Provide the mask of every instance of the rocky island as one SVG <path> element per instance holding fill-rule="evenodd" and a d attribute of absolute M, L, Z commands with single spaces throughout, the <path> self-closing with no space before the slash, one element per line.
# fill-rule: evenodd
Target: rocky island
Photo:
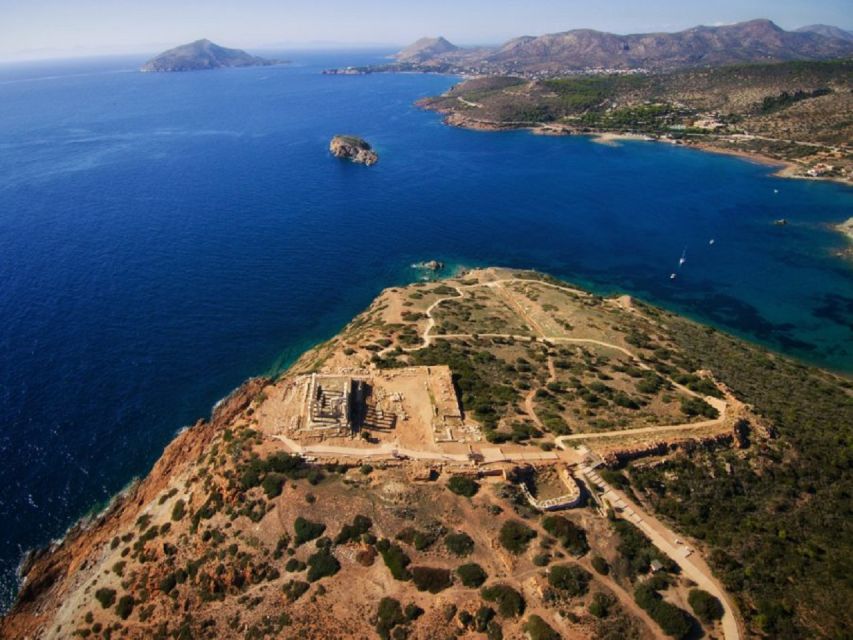
<path fill-rule="evenodd" d="M 222 47 L 206 39 L 202 39 L 191 43 L 179 46 L 161 53 L 144 64 L 141 68 L 141 72 L 178 72 L 240 67 L 280 65 L 281 61 L 271 60 L 251 55 L 242 50 Z"/>
<path fill-rule="evenodd" d="M 212 416 L 179 433 L 146 478 L 127 488 L 109 507 L 22 563 L 18 601 L 0 620 L 0 638 L 445 638 L 626 639 L 708 637 L 841 638 L 851 626 L 850 587 L 842 570 L 852 553 L 844 511 L 851 488 L 848 459 L 839 448 L 853 426 L 850 380 L 793 361 L 626 296 L 603 297 L 537 272 L 490 268 L 468 272 L 446 280 L 387 289 L 337 336 L 311 349 L 279 376 L 252 379 L 215 406 Z"/>
<path fill-rule="evenodd" d="M 378 156 L 369 143 L 360 137 L 349 135 L 338 135 L 333 137 L 330 143 L 330 151 L 335 157 L 370 166 L 378 162 Z"/>

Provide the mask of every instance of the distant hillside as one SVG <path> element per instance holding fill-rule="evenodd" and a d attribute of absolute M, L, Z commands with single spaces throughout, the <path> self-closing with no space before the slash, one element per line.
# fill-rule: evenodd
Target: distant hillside
<path fill-rule="evenodd" d="M 259 57 L 253 56 L 241 50 L 222 47 L 206 39 L 202 39 L 194 42 L 176 47 L 162 53 L 145 63 L 140 70 L 144 72 L 173 72 L 205 70 L 228 67 L 266 66 L 279 63 L 278 61 L 270 60 Z"/>
<path fill-rule="evenodd" d="M 830 61 L 796 61 L 762 64 L 753 63 L 703 68 L 689 68 L 651 74 L 568 74 L 562 78 L 532 79 L 507 76 L 480 77 L 466 80 L 441 96 L 420 100 L 419 105 L 445 114 L 446 123 L 476 129 L 534 128 L 545 133 L 625 132 L 716 149 L 755 154 L 788 162 L 791 173 L 853 182 L 853 150 L 848 142 L 853 138 L 853 59 Z"/>
<path fill-rule="evenodd" d="M 435 38 L 421 38 L 398 53 L 394 57 L 400 61 L 423 61 L 452 52 L 458 51 L 459 47 L 455 46 L 443 37 Z"/>
<path fill-rule="evenodd" d="M 829 25 L 816 24 L 802 27 L 795 30 L 796 32 L 815 33 L 827 37 L 836 38 L 849 41 L 853 41 L 853 32 Z"/>
<path fill-rule="evenodd" d="M 434 68 L 443 63 L 455 71 L 465 71 L 489 74 L 551 75 L 573 71 L 596 69 L 627 70 L 642 69 L 655 70 L 752 62 L 832 59 L 853 56 L 853 40 L 847 32 L 833 27 L 815 26 L 796 31 L 785 31 L 769 20 L 760 19 L 736 24 L 716 27 L 698 26 L 681 32 L 620 35 L 587 29 L 581 29 L 539 36 L 524 36 L 510 40 L 498 48 L 471 50 L 438 46 L 436 41 L 421 40 L 396 55 L 399 62 L 415 62 Z"/>

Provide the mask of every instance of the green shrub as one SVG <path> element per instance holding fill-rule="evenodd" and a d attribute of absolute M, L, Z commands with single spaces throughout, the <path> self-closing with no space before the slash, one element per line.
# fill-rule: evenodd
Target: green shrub
<path fill-rule="evenodd" d="M 450 571 L 446 569 L 418 566 L 411 569 L 412 580 L 416 587 L 420 591 L 428 591 L 434 594 L 446 589 L 452 585 L 452 579 Z"/>
<path fill-rule="evenodd" d="M 407 621 L 411 621 L 416 619 L 423 615 L 424 610 L 415 604 L 411 603 L 405 607 L 404 611 L 405 617 Z"/>
<path fill-rule="evenodd" d="M 285 566 L 285 571 L 290 573 L 303 571 L 307 565 L 303 562 L 295 558 L 290 558 Z"/>
<path fill-rule="evenodd" d="M 715 419 L 719 417 L 719 411 L 701 398 L 695 397 L 686 398 L 682 397 L 680 402 L 682 412 L 689 417 L 698 416 L 702 416 L 711 419 Z"/>
<path fill-rule="evenodd" d="M 312 522 L 300 516 L 296 518 L 294 522 L 295 538 L 295 544 L 297 546 L 314 539 L 322 535 L 326 528 L 325 524 Z"/>
<path fill-rule="evenodd" d="M 134 608 L 135 602 L 134 598 L 128 594 L 120 598 L 116 606 L 116 613 L 122 620 L 126 620 L 131 614 Z"/>
<path fill-rule="evenodd" d="M 450 534 L 445 537 L 445 546 L 450 552 L 457 556 L 466 556 L 473 552 L 474 545 L 474 541 L 469 535 L 463 532 L 459 532 L 454 534 Z"/>
<path fill-rule="evenodd" d="M 351 525 L 349 524 L 343 526 L 341 531 L 335 539 L 335 544 L 345 544 L 352 540 L 358 540 L 362 535 L 367 533 L 372 526 L 372 521 L 368 517 L 361 515 L 357 515 Z"/>
<path fill-rule="evenodd" d="M 175 573 L 169 573 L 160 580 L 158 586 L 159 590 L 167 594 L 172 591 L 175 587 L 177 583 L 177 579 Z"/>
<path fill-rule="evenodd" d="M 548 565 L 551 561 L 551 557 L 550 553 L 546 552 L 542 552 L 535 555 L 532 561 L 534 565 L 540 567 L 544 567 Z"/>
<path fill-rule="evenodd" d="M 340 568 L 340 564 L 336 558 L 331 554 L 326 547 L 310 556 L 307 561 L 308 569 L 306 577 L 309 582 L 314 582 L 322 578 L 336 574 Z"/>
<path fill-rule="evenodd" d="M 99 589 L 95 592 L 95 597 L 101 605 L 103 609 L 107 609 L 113 605 L 115 601 L 116 591 L 113 589 L 103 587 Z"/>
<path fill-rule="evenodd" d="M 548 573 L 548 581 L 551 586 L 565 594 L 571 597 L 575 597 L 583 595 L 588 591 L 588 585 L 591 578 L 591 574 L 578 565 L 557 565 L 551 567 Z"/>
<path fill-rule="evenodd" d="M 502 584 L 497 584 L 489 587 L 484 587 L 481 591 L 481 595 L 484 600 L 495 603 L 501 616 L 506 617 L 518 617 L 524 612 L 525 604 L 523 597 L 520 593 L 508 585 Z"/>
<path fill-rule="evenodd" d="M 274 472 L 270 472 L 265 476 L 261 486 L 267 498 L 270 499 L 277 497 L 282 493 L 282 489 L 284 484 L 285 476 L 282 474 Z"/>
<path fill-rule="evenodd" d="M 479 491 L 479 484 L 473 479 L 466 476 L 455 475 L 450 478 L 448 483 L 448 487 L 452 492 L 465 497 L 472 497 Z"/>
<path fill-rule="evenodd" d="M 412 527 L 406 527 L 397 534 L 396 539 L 406 543 L 415 547 L 415 550 L 422 551 L 428 548 L 434 544 L 438 538 L 444 531 L 442 527 L 433 527 L 428 531 L 420 531 Z"/>
<path fill-rule="evenodd" d="M 539 616 L 534 614 L 530 616 L 523 626 L 523 629 L 530 640 L 560 640 L 561 636 L 553 629 Z"/>
<path fill-rule="evenodd" d="M 603 557 L 599 556 L 594 556 L 591 560 L 591 564 L 595 571 L 602 575 L 606 575 L 609 573 L 610 569 L 609 565 Z"/>
<path fill-rule="evenodd" d="M 463 585 L 470 588 L 478 588 L 486 581 L 487 575 L 480 565 L 475 563 L 467 563 L 458 567 L 456 571 Z"/>
<path fill-rule="evenodd" d="M 576 556 L 581 556 L 586 553 L 589 549 L 585 531 L 570 520 L 561 515 L 545 516 L 542 522 L 543 528 L 551 535 L 558 539 L 565 548 L 571 553 Z"/>
<path fill-rule="evenodd" d="M 641 584 L 635 588 L 634 597 L 638 605 L 649 613 L 667 635 L 680 640 L 688 636 L 692 628 L 692 621 L 689 615 L 682 609 L 663 600 L 659 594 L 647 585 Z"/>
<path fill-rule="evenodd" d="M 390 597 L 383 597 L 379 604 L 376 619 L 376 623 L 375 627 L 378 634 L 383 640 L 389 639 L 392 630 L 398 625 L 405 624 L 406 620 L 400 602 Z"/>
<path fill-rule="evenodd" d="M 501 545 L 510 552 L 516 555 L 523 553 L 532 539 L 536 537 L 536 532 L 521 522 L 516 520 L 509 520 L 502 525 L 499 535 L 499 540 Z"/>
<path fill-rule="evenodd" d="M 713 621 L 722 618 L 724 611 L 722 604 L 715 596 L 701 589 L 693 589 L 689 592 L 688 601 L 694 613 L 704 622 L 708 624 L 713 623 Z"/>
<path fill-rule="evenodd" d="M 399 545 L 395 544 L 391 544 L 386 540 L 377 543 L 377 548 L 382 556 L 386 565 L 395 579 L 401 581 L 406 581 L 411 579 L 411 575 L 407 567 L 412 562 Z M 380 544 L 383 542 L 387 544 Z"/>
<path fill-rule="evenodd" d="M 473 619 L 474 630 L 479 633 L 483 633 L 487 631 L 489 625 L 495 617 L 495 611 L 490 607 L 483 605 L 476 612 Z"/>
<path fill-rule="evenodd" d="M 297 580 L 291 580 L 284 584 L 282 589 L 285 596 L 289 602 L 294 602 L 306 592 L 310 587 L 309 583 Z"/>
<path fill-rule="evenodd" d="M 638 575 L 649 571 L 651 561 L 657 559 L 667 570 L 674 569 L 674 562 L 655 548 L 644 534 L 633 525 L 623 519 L 610 519 L 611 527 L 618 533 L 620 540 L 617 546 L 617 551 L 627 560 L 629 577 L 633 579 Z"/>
<path fill-rule="evenodd" d="M 184 500 L 179 498 L 174 504 L 172 509 L 171 518 L 173 521 L 177 521 L 181 520 L 184 516 L 185 512 L 185 504 Z"/>
<path fill-rule="evenodd" d="M 609 614 L 615 602 L 613 598 L 601 592 L 596 592 L 593 596 L 592 600 L 589 606 L 589 613 L 598 618 L 606 618 Z"/>

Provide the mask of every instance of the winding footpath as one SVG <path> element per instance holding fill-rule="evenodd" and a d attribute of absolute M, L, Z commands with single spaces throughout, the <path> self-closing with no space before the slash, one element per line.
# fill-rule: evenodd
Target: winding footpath
<path fill-rule="evenodd" d="M 617 351 L 627 356 L 642 370 L 653 371 L 637 354 L 622 346 L 595 339 L 546 335 L 542 328 L 506 291 L 502 284 L 512 282 L 535 283 L 577 295 L 589 295 L 578 290 L 543 281 L 517 278 L 506 278 L 478 284 L 453 286 L 458 295 L 442 297 L 433 302 L 426 310 L 427 324 L 421 335 L 421 345 L 403 348 L 403 352 L 412 352 L 428 347 L 437 339 L 472 339 L 474 333 L 432 334 L 436 323 L 433 313 L 437 307 L 448 300 L 457 300 L 464 297 L 464 290 L 482 287 L 497 289 L 503 292 L 502 298 L 510 304 L 521 318 L 532 328 L 536 335 L 525 335 L 494 333 L 478 333 L 476 337 L 511 339 L 519 341 L 539 340 L 557 344 L 587 344 Z M 721 426 L 725 423 L 729 407 L 726 400 L 698 393 L 666 377 L 668 383 L 686 395 L 704 400 L 718 411 L 718 417 L 711 420 L 593 433 L 580 433 L 557 437 L 554 442 L 561 447 L 567 441 L 605 438 L 610 438 L 675 431 L 690 431 Z M 543 425 L 535 412 L 534 403 L 535 390 L 531 390 L 524 399 L 525 410 L 539 428 Z M 549 381 L 556 378 L 553 363 L 549 357 Z"/>

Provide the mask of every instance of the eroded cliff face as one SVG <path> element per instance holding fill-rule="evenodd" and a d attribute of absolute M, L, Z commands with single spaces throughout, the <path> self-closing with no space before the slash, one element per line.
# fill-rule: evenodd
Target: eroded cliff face
<path fill-rule="evenodd" d="M 335 136 L 330 143 L 330 150 L 333 155 L 338 158 L 347 159 L 353 162 L 363 164 L 370 166 L 378 162 L 378 155 L 366 141 L 360 138 L 353 136 Z"/>
<path fill-rule="evenodd" d="M 136 481 L 116 497 L 104 511 L 90 519 L 79 522 L 71 528 L 63 539 L 47 547 L 30 552 L 21 565 L 22 585 L 18 599 L 11 611 L 0 620 L 0 638 L 41 638 L 51 633 L 56 637 L 69 637 L 73 629 L 51 629 L 48 625 L 57 623 L 61 607 L 80 585 L 82 578 L 115 537 L 133 526 L 143 508 L 194 467 L 214 436 L 232 423 L 236 416 L 245 410 L 269 380 L 253 377 L 215 406 L 210 420 L 201 420 L 179 433 L 167 447 L 148 475 L 142 481 Z"/>

